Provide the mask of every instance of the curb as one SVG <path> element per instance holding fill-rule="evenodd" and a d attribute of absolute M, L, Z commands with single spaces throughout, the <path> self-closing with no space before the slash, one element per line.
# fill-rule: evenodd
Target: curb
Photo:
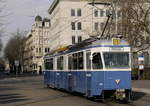
<path fill-rule="evenodd" d="M 150 89 L 140 88 L 132 88 L 133 91 L 147 93 L 145 94 L 150 94 Z"/>

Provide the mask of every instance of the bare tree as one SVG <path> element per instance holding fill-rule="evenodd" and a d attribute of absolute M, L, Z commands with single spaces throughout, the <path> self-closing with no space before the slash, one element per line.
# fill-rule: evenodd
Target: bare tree
<path fill-rule="evenodd" d="M 150 44 L 150 6 L 150 0 L 104 0 L 100 0 L 106 2 L 110 5 L 107 5 L 109 11 L 110 10 L 111 10 L 110 14 L 112 14 L 111 18 L 108 23 L 106 29 L 105 27 L 105 32 L 103 36 L 103 37 L 110 38 L 114 37 L 115 34 L 119 34 L 123 35 L 124 39 L 125 39 L 129 42 L 132 47 L 133 52 L 138 52 L 143 51 L 149 48 Z M 96 35 L 97 33 L 100 37 L 101 31 L 98 30 L 96 33 Z M 120 12 L 121 10 L 121 17 L 118 17 L 118 12 Z M 98 6 L 97 8 L 99 9 Z"/>
<path fill-rule="evenodd" d="M 5 57 L 8 59 L 11 66 L 15 66 L 14 65 L 15 60 L 19 60 L 19 61 L 21 68 L 22 73 L 23 71 L 23 64 L 24 64 L 23 62 L 24 50 L 25 36 L 26 32 L 24 31 L 17 30 L 16 32 L 12 33 L 13 37 L 11 38 L 10 39 L 7 44 L 5 48 L 4 53 Z"/>
<path fill-rule="evenodd" d="M 122 34 L 126 40 L 128 40 L 133 49 L 134 52 L 139 52 L 148 49 L 150 45 L 150 12 L 150 0 L 112 0 L 112 3 L 116 3 L 119 8 L 121 9 L 122 13 L 122 19 L 117 22 L 120 23 L 121 23 L 122 30 L 121 31 Z"/>
<path fill-rule="evenodd" d="M 0 53 L 2 51 L 2 47 L 3 47 L 2 43 L 1 38 L 4 32 L 3 27 L 4 23 L 3 22 L 3 18 L 6 17 L 2 14 L 3 10 L 4 3 L 5 1 L 4 0 L 0 0 Z"/>

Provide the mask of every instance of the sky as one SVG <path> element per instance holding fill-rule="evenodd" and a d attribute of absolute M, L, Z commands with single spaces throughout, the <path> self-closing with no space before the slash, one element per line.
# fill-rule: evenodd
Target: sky
<path fill-rule="evenodd" d="M 5 35 L 3 38 L 3 40 L 4 46 L 10 37 L 12 32 L 15 32 L 18 28 L 22 30 L 31 30 L 31 27 L 34 21 L 35 16 L 39 15 L 43 17 L 47 17 L 48 15 L 48 9 L 50 6 L 53 0 L 3 0 L 6 1 L 2 4 L 0 5 L 3 5 L 3 13 L 2 11 L 1 15 L 3 14 L 5 16 L 3 20 L 4 25 Z"/>

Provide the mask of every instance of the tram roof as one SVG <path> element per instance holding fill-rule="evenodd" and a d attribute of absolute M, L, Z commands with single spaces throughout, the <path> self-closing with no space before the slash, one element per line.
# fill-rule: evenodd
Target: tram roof
<path fill-rule="evenodd" d="M 87 39 L 83 41 L 80 43 L 70 46 L 68 46 L 68 49 L 62 52 L 55 53 L 57 52 L 54 51 L 47 54 L 48 55 L 59 55 L 68 53 L 81 50 L 90 48 L 95 47 L 129 47 L 129 43 L 128 42 L 124 40 L 120 40 L 118 45 L 113 45 L 113 41 L 109 39 L 100 39 L 94 38 L 90 38 L 88 39 Z"/>
<path fill-rule="evenodd" d="M 93 47 L 98 47 L 96 46 L 101 47 L 123 47 L 128 46 L 129 48 L 129 43 L 127 41 L 123 40 L 119 40 L 119 44 L 118 45 L 114 45 L 112 40 L 108 39 L 100 39 L 94 38 L 96 39 L 88 39 L 82 42 L 72 46 L 69 50 L 70 51 L 78 49 L 76 50 L 81 49 L 83 49 Z"/>

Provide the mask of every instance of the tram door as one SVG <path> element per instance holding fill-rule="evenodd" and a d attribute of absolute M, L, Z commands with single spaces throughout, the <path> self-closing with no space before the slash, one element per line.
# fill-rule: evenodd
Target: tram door
<path fill-rule="evenodd" d="M 59 85 L 59 81 L 60 77 L 59 79 L 60 75 L 60 74 L 58 70 L 59 70 L 58 66 L 59 68 L 59 61 L 58 63 L 59 59 L 58 57 L 56 58 L 55 59 L 55 70 L 56 68 L 55 75 L 55 84 L 56 88 L 57 88 L 61 87 Z"/>
<path fill-rule="evenodd" d="M 72 56 L 73 55 L 69 55 L 68 58 L 68 89 L 71 93 L 72 90 L 73 84 L 72 72 L 71 71 L 73 67 Z"/>
<path fill-rule="evenodd" d="M 91 52 L 87 51 L 86 54 L 86 59 L 85 57 L 86 65 L 86 70 L 87 68 L 85 75 L 85 85 L 86 89 L 85 87 L 86 96 L 90 96 L 91 82 L 91 63 L 92 65 L 91 56 Z"/>

